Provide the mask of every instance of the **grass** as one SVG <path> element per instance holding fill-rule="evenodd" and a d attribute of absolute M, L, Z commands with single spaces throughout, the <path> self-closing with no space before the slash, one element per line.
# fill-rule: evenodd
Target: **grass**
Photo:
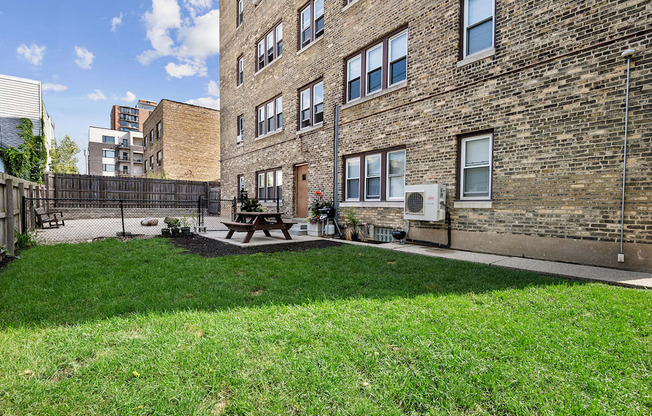
<path fill-rule="evenodd" d="M 337 415 L 648 414 L 652 413 L 652 292 L 576 282 L 481 265 L 408 255 L 374 248 L 345 246 L 322 250 L 206 259 L 182 253 L 161 239 L 125 242 L 111 240 L 79 245 L 40 246 L 29 250 L 0 273 L 0 415 L 247 415 Z"/>

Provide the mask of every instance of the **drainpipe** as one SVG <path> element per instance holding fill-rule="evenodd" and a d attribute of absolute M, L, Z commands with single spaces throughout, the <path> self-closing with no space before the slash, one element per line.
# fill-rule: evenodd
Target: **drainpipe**
<path fill-rule="evenodd" d="M 335 210 L 334 223 L 336 235 L 341 237 L 341 231 L 339 225 L 337 221 L 338 215 L 338 208 L 339 204 L 338 197 L 338 177 L 339 147 L 339 105 L 336 105 L 334 111 L 335 116 L 334 123 L 334 164 L 333 162 L 334 170 L 334 175 L 333 202 L 333 206 Z"/>
<path fill-rule="evenodd" d="M 625 262 L 625 257 L 623 251 L 624 229 L 625 194 L 626 176 L 627 149 L 628 143 L 628 124 L 629 102 L 630 76 L 631 58 L 636 53 L 635 49 L 628 49 L 623 52 L 621 56 L 627 59 L 626 99 L 625 118 L 624 134 L 623 157 L 622 186 L 621 198 L 620 241 L 619 251 L 617 261 L 620 262 Z"/>

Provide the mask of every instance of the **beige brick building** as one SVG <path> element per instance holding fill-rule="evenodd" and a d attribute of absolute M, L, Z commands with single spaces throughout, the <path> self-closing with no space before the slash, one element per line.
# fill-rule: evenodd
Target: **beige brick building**
<path fill-rule="evenodd" d="M 652 10 L 649 1 L 543 1 L 539 2 L 444 0 L 310 0 L 230 0 L 221 2 L 222 194 L 230 198 L 243 183 L 249 193 L 272 199 L 280 195 L 286 216 L 303 218 L 316 190 L 338 198 L 341 220 L 344 209 L 355 209 L 372 236 L 380 237 L 393 227 L 409 228 L 409 238 L 445 244 L 446 224 L 441 221 L 408 221 L 404 219 L 404 186 L 441 184 L 447 187 L 446 201 L 451 216 L 453 248 L 640 270 L 652 270 L 652 65 Z M 617 261 L 619 250 L 627 60 L 620 56 L 628 47 L 637 50 L 631 61 L 629 133 L 624 219 L 624 264 Z"/>
<path fill-rule="evenodd" d="M 163 99 L 144 123 L 145 163 L 145 176 L 171 179 L 201 181 L 220 181 L 220 111 L 203 107 Z"/>

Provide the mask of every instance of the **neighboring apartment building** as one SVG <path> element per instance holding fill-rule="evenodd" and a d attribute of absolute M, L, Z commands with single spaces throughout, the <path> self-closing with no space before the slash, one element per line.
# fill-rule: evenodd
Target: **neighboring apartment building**
<path fill-rule="evenodd" d="M 142 133 L 132 131 L 126 132 L 122 131 L 90 126 L 89 131 L 88 158 L 88 174 L 92 175 L 115 176 L 140 176 L 144 173 L 143 137 Z"/>
<path fill-rule="evenodd" d="M 518 4 L 504 0 L 413 0 L 282 0 L 272 1 L 222 0 L 221 7 L 222 195 L 234 196 L 241 185 L 263 200 L 281 197 L 285 215 L 304 218 L 317 190 L 332 198 L 335 182 L 341 222 L 347 209 L 354 209 L 373 237 L 381 239 L 397 226 L 409 231 L 409 239 L 447 243 L 445 215 L 432 221 L 404 220 L 406 186 L 444 184 L 452 229 L 452 248 L 641 270 L 652 270 L 652 88 L 652 10 L 648 1 L 545 1 Z M 627 171 L 624 219 L 624 264 L 617 261 L 619 250 L 625 108 L 626 60 L 620 54 L 629 47 L 637 50 L 632 60 Z M 436 206 L 436 196 L 421 204 Z M 337 155 L 334 151 L 334 137 L 339 137 Z M 336 130 L 336 107 L 339 111 L 339 126 Z"/>
<path fill-rule="evenodd" d="M 156 102 L 144 100 L 139 100 L 135 107 L 116 105 L 113 106 L 110 114 L 110 128 L 114 130 L 127 131 L 143 131 L 143 125 L 145 121 L 157 105 Z"/>
<path fill-rule="evenodd" d="M 33 126 L 33 132 L 34 136 L 44 135 L 46 149 L 48 149 L 48 156 L 46 171 L 50 163 L 49 151 L 52 147 L 54 137 L 54 123 L 44 107 L 41 81 L 21 78 L 0 74 L 0 147 L 18 147 L 22 142 L 18 135 L 17 127 L 22 123 L 20 119 L 25 118 L 32 120 Z M 0 171 L 4 172 L 4 167 L 0 161 Z"/>
<path fill-rule="evenodd" d="M 163 99 L 146 121 L 144 125 L 145 149 L 145 175 L 153 177 L 182 180 L 205 181 L 220 181 L 220 111 L 208 108 Z"/>

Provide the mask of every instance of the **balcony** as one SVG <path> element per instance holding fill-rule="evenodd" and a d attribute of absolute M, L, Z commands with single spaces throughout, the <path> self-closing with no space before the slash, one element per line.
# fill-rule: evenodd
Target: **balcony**
<path fill-rule="evenodd" d="M 116 157 L 116 161 L 119 163 L 128 163 L 130 159 L 130 157 L 128 156 L 124 156 L 118 156 Z"/>
<path fill-rule="evenodd" d="M 143 163 L 144 159 L 139 157 L 134 157 L 133 159 L 133 163 Z"/>

